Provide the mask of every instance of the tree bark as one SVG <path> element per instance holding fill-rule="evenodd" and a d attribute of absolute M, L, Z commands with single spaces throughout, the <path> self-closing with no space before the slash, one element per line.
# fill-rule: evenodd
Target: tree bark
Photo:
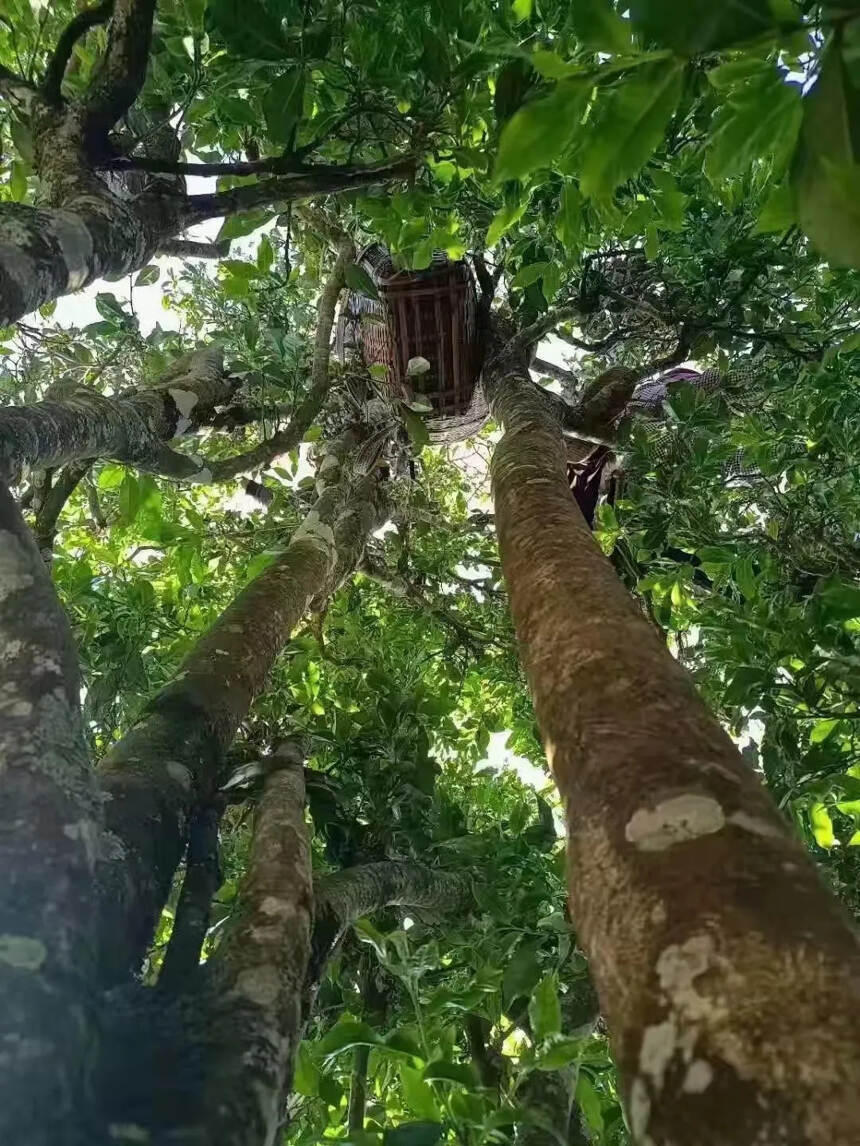
<path fill-rule="evenodd" d="M 214 803 L 196 809 L 190 823 L 184 876 L 171 934 L 158 977 L 158 988 L 176 993 L 190 984 L 199 968 L 202 949 L 209 926 L 212 900 L 221 882 L 218 838 L 221 808 Z"/>
<path fill-rule="evenodd" d="M 203 1099 L 203 1123 L 173 1131 L 177 1141 L 203 1144 L 222 1142 L 235 1146 L 272 1146 L 276 1142 L 302 1029 L 302 987 L 310 950 L 313 898 L 309 836 L 304 820 L 305 789 L 301 755 L 289 740 L 274 753 L 258 808 L 246 874 L 226 934 L 209 965 L 213 1003 L 222 1020 L 213 1025 L 223 1036 L 210 1057 Z"/>
<path fill-rule="evenodd" d="M 635 1142 L 648 1146 L 750 1146 L 768 1141 L 805 1146 L 844 1146 L 860 1140 L 860 949 L 848 921 L 756 777 L 699 698 L 691 680 L 642 618 L 595 543 L 567 488 L 562 435 L 552 410 L 536 395 L 521 354 L 506 354 L 494 361 L 485 378 L 492 411 L 506 431 L 492 460 L 497 532 L 514 620 L 545 749 L 566 808 L 570 896 L 575 927 L 587 951 L 613 1044 Z"/>
<path fill-rule="evenodd" d="M 0 689 L 0 967 L 0 1066 L 3 1096 L 0 1106 L 0 1140 L 43 1146 L 83 1142 L 91 1087 L 89 1077 L 96 1041 L 92 1003 L 96 952 L 92 887 L 101 831 L 101 807 L 93 770 L 88 757 L 78 705 L 79 682 L 77 660 L 66 621 L 38 551 L 7 489 L 0 485 L 0 659 L 4 668 Z"/>
<path fill-rule="evenodd" d="M 369 532 L 377 525 L 381 493 L 374 475 L 351 479 L 347 459 L 357 437 L 350 430 L 325 449 L 318 470 L 318 500 L 281 556 L 247 586 L 196 645 L 176 677 L 146 707 L 140 719 L 102 763 L 102 782 L 107 796 L 106 821 L 123 856 L 104 870 L 103 950 L 107 986 L 138 968 L 164 903 L 184 844 L 189 813 L 195 804 L 210 798 L 218 783 L 225 754 L 284 644 L 314 598 L 329 595 L 358 560 Z"/>
<path fill-rule="evenodd" d="M 206 423 L 214 415 L 216 406 L 226 403 L 235 389 L 223 368 L 223 351 L 216 347 L 207 347 L 178 359 L 153 387 L 114 397 L 105 396 L 82 386 L 61 401 L 48 400 L 28 406 L 0 408 L 0 474 L 10 485 L 18 482 L 25 467 L 48 468 L 95 457 L 112 458 L 146 468 L 160 468 L 168 451 L 164 443 L 186 430 Z M 198 480 L 208 480 L 205 466 L 187 455 L 174 454 Z"/>
<path fill-rule="evenodd" d="M 313 994 L 322 976 L 326 963 L 348 929 L 355 920 L 385 906 L 403 905 L 437 911 L 455 911 L 466 908 L 472 901 L 470 878 L 417 864 L 392 860 L 355 866 L 318 879 L 315 883 L 315 920 L 307 981 L 309 992 Z"/>

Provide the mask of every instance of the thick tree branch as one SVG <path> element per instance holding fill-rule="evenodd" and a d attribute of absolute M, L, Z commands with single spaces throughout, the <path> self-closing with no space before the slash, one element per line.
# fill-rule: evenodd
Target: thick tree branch
<path fill-rule="evenodd" d="M 218 843 L 218 834 L 221 809 L 214 803 L 197 809 L 190 823 L 184 878 L 175 916 L 173 928 L 158 979 L 158 988 L 176 992 L 190 984 L 199 966 L 203 944 L 209 927 L 212 900 L 221 880 Z"/>
<path fill-rule="evenodd" d="M 121 156 L 108 159 L 99 166 L 116 171 L 132 170 L 160 174 L 170 174 L 188 176 L 233 176 L 238 177 L 261 174 L 276 175 L 300 174 L 314 169 L 304 164 L 293 155 L 254 160 L 214 162 L 194 162 L 178 161 L 167 158 L 143 156 Z"/>
<path fill-rule="evenodd" d="M 291 176 L 262 180 L 258 183 L 211 194 L 193 195 L 186 197 L 185 226 L 223 216 L 229 216 L 256 208 L 286 201 L 348 190 L 394 179 L 407 179 L 415 173 L 415 157 L 407 156 L 384 161 L 364 167 L 319 167 Z"/>
<path fill-rule="evenodd" d="M 28 116 L 34 102 L 39 94 L 36 88 L 23 77 L 0 64 L 0 96 L 25 115 Z"/>
<path fill-rule="evenodd" d="M 88 459 L 81 459 L 70 463 L 61 469 L 37 513 L 33 530 L 36 542 L 46 565 L 49 569 L 53 560 L 53 549 L 59 517 L 73 491 L 89 471 L 93 462 Z"/>
<path fill-rule="evenodd" d="M 107 21 L 111 14 L 114 0 L 105 0 L 99 5 L 85 9 L 74 16 L 60 36 L 53 54 L 47 66 L 42 85 L 42 93 L 46 101 L 57 104 L 62 100 L 61 89 L 63 78 L 76 43 L 90 28 Z"/>
<path fill-rule="evenodd" d="M 132 105 L 144 84 L 148 62 L 156 0 L 114 0 L 106 51 L 96 71 L 84 100 L 86 127 L 91 136 L 104 137 Z"/>
<path fill-rule="evenodd" d="M 199 242 L 191 240 L 177 239 L 168 239 L 159 245 L 158 254 L 182 258 L 199 258 L 210 259 L 228 257 L 230 249 L 230 244 L 229 240 L 218 242 Z"/>
<path fill-rule="evenodd" d="M 466 910 L 473 900 L 469 876 L 442 871 L 414 863 L 393 860 L 356 866 L 318 879 L 314 883 L 315 917 L 307 983 L 308 990 L 313 993 L 322 976 L 327 961 L 354 921 L 386 906 L 401 905 L 426 909 L 431 911 L 454 912 Z"/>
<path fill-rule="evenodd" d="M 178 675 L 150 700 L 134 727 L 112 749 L 101 768 L 108 828 L 123 847 L 123 860 L 106 868 L 102 884 L 104 981 L 117 983 L 139 966 L 166 897 L 185 842 L 188 816 L 195 805 L 210 798 L 218 785 L 227 750 L 285 643 L 313 600 L 330 593 L 359 558 L 369 532 L 379 524 L 380 489 L 375 475 L 353 479 L 348 461 L 358 439 L 350 429 L 324 449 L 317 472 L 318 499 L 282 555 L 249 583 L 191 650 Z"/>
<path fill-rule="evenodd" d="M 24 467 L 45 468 L 80 460 L 106 456 L 156 470 L 165 464 L 164 443 L 194 425 L 200 425 L 214 414 L 215 407 L 227 401 L 235 385 L 223 372 L 223 353 L 218 347 L 207 347 L 178 359 L 153 387 L 112 398 L 82 387 L 60 401 L 45 401 L 28 406 L 0 408 L 0 471 L 10 481 L 16 481 Z M 188 471 L 171 476 L 191 477 L 202 468 L 185 455 L 175 455 Z"/>
<path fill-rule="evenodd" d="M 544 376 L 550 377 L 563 382 L 574 383 L 578 382 L 578 378 L 574 372 L 554 364 L 540 357 L 535 357 L 531 363 L 531 368 Z"/>
<path fill-rule="evenodd" d="M 77 658 L 68 624 L 40 555 L 7 487 L 0 485 L 0 648 L 3 652 L 0 674 L 0 759 L 3 765 L 0 810 L 0 1043 L 3 1048 L 3 1100 L 0 1104 L 0 1141 L 44 1146 L 61 1141 L 84 1122 L 90 1096 L 86 1064 L 92 1061 L 97 1036 L 92 1007 L 95 991 L 94 869 L 101 838 L 101 803 L 85 742 L 79 708 L 79 679 Z"/>

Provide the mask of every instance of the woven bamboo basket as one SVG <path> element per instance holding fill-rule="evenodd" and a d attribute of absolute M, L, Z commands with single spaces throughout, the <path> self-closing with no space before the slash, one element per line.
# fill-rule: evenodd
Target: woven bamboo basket
<path fill-rule="evenodd" d="M 418 271 L 397 270 L 385 246 L 374 242 L 359 255 L 359 264 L 376 284 L 379 300 L 350 289 L 342 306 L 337 326 L 336 353 L 342 361 L 351 353 L 359 353 L 368 366 L 385 366 L 385 384 L 395 396 L 406 399 L 419 398 L 433 409 L 425 417 L 431 441 L 456 441 L 475 433 L 487 418 L 487 408 L 479 384 L 481 360 L 477 323 L 477 298 L 472 270 L 465 261 L 451 262 L 444 253 L 436 253 L 429 268 Z M 422 373 L 414 373 L 414 359 L 423 358 L 430 366 Z"/>

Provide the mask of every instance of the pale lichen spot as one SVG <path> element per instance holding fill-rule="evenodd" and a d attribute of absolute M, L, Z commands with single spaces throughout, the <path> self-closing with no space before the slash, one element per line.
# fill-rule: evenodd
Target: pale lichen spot
<path fill-rule="evenodd" d="M 682 1084 L 682 1091 L 689 1093 L 703 1093 L 708 1087 L 713 1079 L 713 1071 L 709 1063 L 702 1059 L 696 1059 L 689 1065 Z"/>
<path fill-rule="evenodd" d="M 220 656 L 231 656 L 229 650 L 219 648 L 215 650 L 216 654 Z"/>
<path fill-rule="evenodd" d="M 13 698 L 8 700 L 0 701 L 0 711 L 7 717 L 17 717 L 21 718 L 30 716 L 33 708 L 32 704 L 27 700 Z"/>
<path fill-rule="evenodd" d="M 137 1124 L 127 1123 L 113 1123 L 108 1126 L 108 1131 L 110 1138 L 117 1142 L 134 1143 L 146 1143 L 150 1142 L 150 1136 L 148 1131 L 143 1127 Z"/>
<path fill-rule="evenodd" d="M 263 899 L 259 906 L 261 913 L 265 915 L 283 918 L 287 918 L 295 912 L 292 904 L 285 900 L 270 896 Z"/>
<path fill-rule="evenodd" d="M 192 775 L 188 768 L 177 761 L 168 761 L 165 766 L 168 775 L 182 787 L 187 790 L 191 789 L 192 779 Z"/>
<path fill-rule="evenodd" d="M 47 949 L 41 941 L 32 937 L 3 934 L 0 938 L 0 962 L 21 970 L 36 971 L 41 967 L 47 956 Z"/>
<path fill-rule="evenodd" d="M 651 1103 L 646 1084 L 642 1078 L 635 1078 L 632 1084 L 628 1105 L 628 1119 L 633 1140 L 638 1143 L 644 1141 L 650 1116 Z"/>
<path fill-rule="evenodd" d="M 168 392 L 175 403 L 181 415 L 185 418 L 189 418 L 193 409 L 197 404 L 199 399 L 197 394 L 192 391 L 176 388 L 168 388 Z"/>
<path fill-rule="evenodd" d="M 81 821 L 64 825 L 63 834 L 69 839 L 82 842 L 89 862 L 94 863 L 98 857 L 99 851 L 100 835 L 98 825 L 90 820 L 81 820 Z"/>
<path fill-rule="evenodd" d="M 728 817 L 728 822 L 748 832 L 766 837 L 781 837 L 784 833 L 778 825 L 757 816 L 751 815 L 739 809 Z"/>
<path fill-rule="evenodd" d="M 678 1042 L 678 1033 L 675 1021 L 671 1018 L 665 1021 L 646 1028 L 643 1035 L 639 1058 L 639 1065 L 641 1072 L 651 1078 L 657 1093 L 662 1089 L 666 1070 L 677 1048 Z"/>
<path fill-rule="evenodd" d="M 633 814 L 625 829 L 625 838 L 641 851 L 662 851 L 675 845 L 718 832 L 725 825 L 725 816 L 721 805 L 711 797 L 693 793 L 686 793 L 660 802 L 653 808 L 640 808 Z"/>
<path fill-rule="evenodd" d="M 656 926 L 663 924 L 667 918 L 667 912 L 664 904 L 659 902 L 655 904 L 650 913 L 651 922 Z"/>
<path fill-rule="evenodd" d="M 280 990 L 280 982 L 277 970 L 273 965 L 266 964 L 261 966 L 245 970 L 238 976 L 235 986 L 235 992 L 248 1000 L 261 1006 L 272 1006 L 277 1000 Z"/>
<path fill-rule="evenodd" d="M 89 281 L 93 261 L 94 245 L 92 237 L 87 227 L 78 215 L 72 212 L 58 210 L 53 213 L 52 222 L 52 230 L 59 244 L 68 275 L 66 291 L 70 293 L 80 289 Z"/>
<path fill-rule="evenodd" d="M 13 593 L 29 588 L 33 582 L 33 576 L 26 571 L 30 563 L 30 557 L 15 534 L 5 530 L 0 530 L 0 600 L 3 600 Z"/>

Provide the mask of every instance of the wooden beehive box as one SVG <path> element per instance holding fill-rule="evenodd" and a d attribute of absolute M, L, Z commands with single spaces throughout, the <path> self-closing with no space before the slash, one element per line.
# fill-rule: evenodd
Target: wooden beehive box
<path fill-rule="evenodd" d="M 368 366 L 379 365 L 386 367 L 385 382 L 393 394 L 406 399 L 414 395 L 433 408 L 425 417 L 431 436 L 437 440 L 464 437 L 478 429 L 486 415 L 486 407 L 476 389 L 480 372 L 480 348 L 477 326 L 477 298 L 472 270 L 465 261 L 451 262 L 444 253 L 436 253 L 429 268 L 418 271 L 397 270 L 385 246 L 374 243 L 359 255 L 359 264 L 376 284 L 379 300 L 350 289 L 339 315 L 336 350 L 342 360 L 351 350 L 360 353 Z M 409 368 L 410 362 L 418 358 L 425 359 L 430 368 L 419 374 Z"/>

